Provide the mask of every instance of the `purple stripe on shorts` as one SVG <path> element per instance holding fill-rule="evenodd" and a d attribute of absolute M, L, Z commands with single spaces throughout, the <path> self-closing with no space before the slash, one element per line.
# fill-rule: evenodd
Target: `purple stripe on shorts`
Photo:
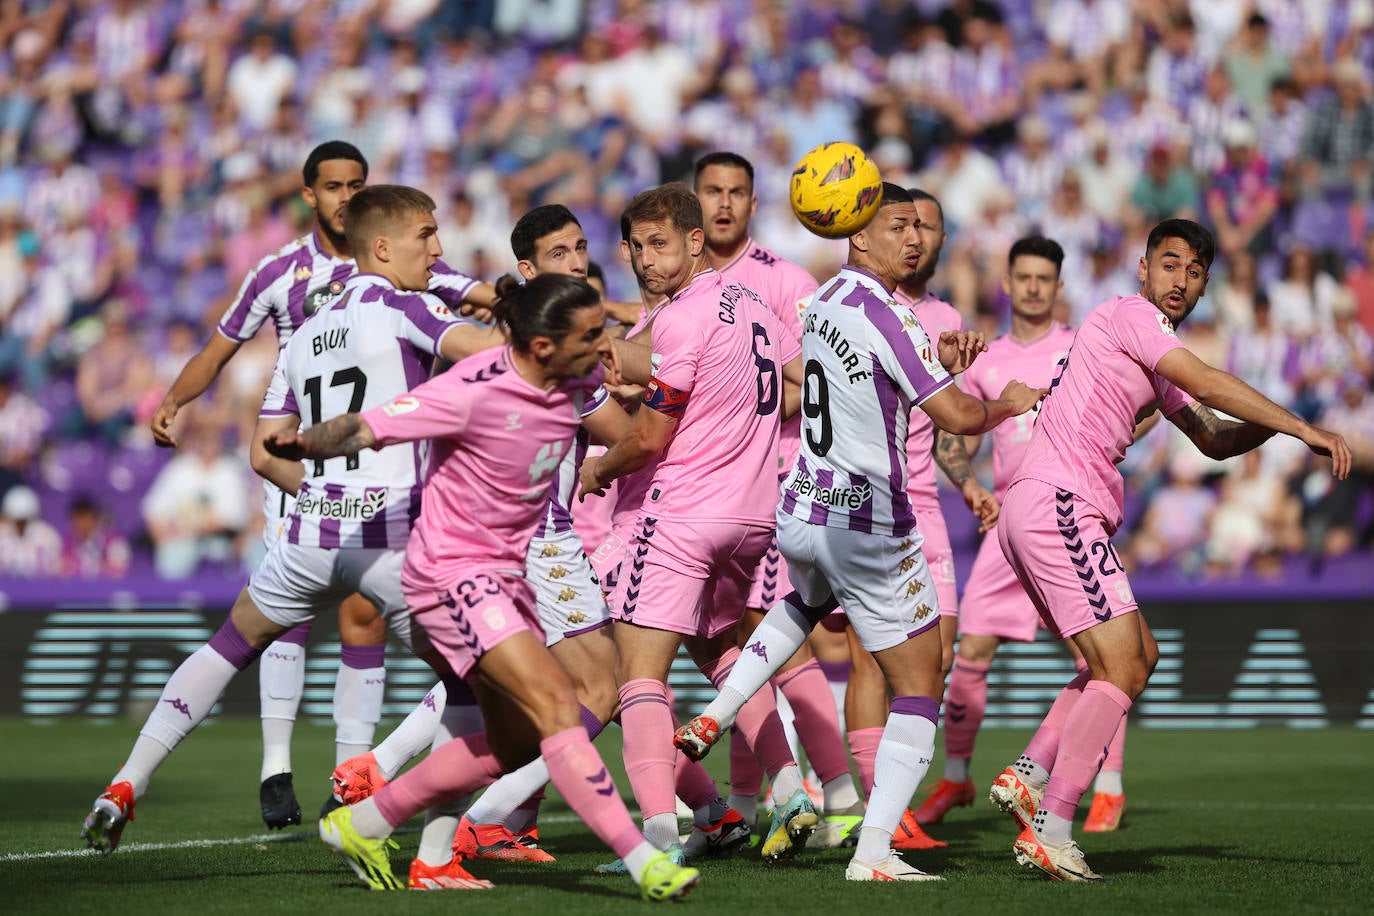
<path fill-rule="evenodd" d="M 293 644 L 300 646 L 304 646 L 311 631 L 313 621 L 307 621 L 293 627 L 275 640 L 277 642 Z"/>
<path fill-rule="evenodd" d="M 358 670 L 366 670 L 384 666 L 385 644 L 362 646 L 345 644 L 341 646 L 340 661 L 342 666 Z"/>
<path fill-rule="evenodd" d="M 890 713 L 923 717 L 934 723 L 938 723 L 939 705 L 937 701 L 932 698 L 921 696 L 899 696 L 893 698 L 890 709 Z"/>
<path fill-rule="evenodd" d="M 250 645 L 230 617 L 221 627 L 208 643 L 209 647 L 221 656 L 238 670 L 242 671 L 262 654 L 263 650 Z"/>
<path fill-rule="evenodd" d="M 340 536 L 342 522 L 338 519 L 320 518 L 318 523 L 319 535 L 319 547 L 328 549 L 340 547 L 341 535 Z M 324 495 L 325 500 L 335 501 L 342 500 L 344 493 L 344 487 L 339 484 L 326 484 Z"/>
<path fill-rule="evenodd" d="M 606 619 L 579 629 L 563 631 L 563 636 L 565 639 L 582 635 L 602 628 L 610 624 L 610 620 Z"/>

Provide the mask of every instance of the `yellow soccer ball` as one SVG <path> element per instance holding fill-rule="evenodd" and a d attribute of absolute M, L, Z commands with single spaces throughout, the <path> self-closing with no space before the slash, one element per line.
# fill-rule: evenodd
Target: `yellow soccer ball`
<path fill-rule="evenodd" d="M 881 201 L 882 179 L 877 167 L 859 147 L 847 142 L 829 142 L 813 148 L 800 159 L 792 174 L 790 200 L 794 214 L 809 231 L 824 238 L 845 238 L 863 229 L 876 213 Z"/>

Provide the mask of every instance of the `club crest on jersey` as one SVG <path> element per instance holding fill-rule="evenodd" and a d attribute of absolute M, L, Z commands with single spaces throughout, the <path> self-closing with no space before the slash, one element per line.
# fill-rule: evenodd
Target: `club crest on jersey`
<path fill-rule="evenodd" d="M 342 293 L 345 283 L 336 279 L 325 286 L 314 289 L 308 292 L 303 303 L 303 309 L 306 317 L 311 316 L 337 298 Z M 306 279 L 310 276 L 310 268 L 300 268 L 306 272 Z M 302 279 L 298 270 L 296 279 Z"/>
<path fill-rule="evenodd" d="M 1158 312 L 1156 316 L 1158 322 L 1163 332 L 1170 336 L 1176 336 L 1174 327 L 1168 316 L 1162 312 Z"/>

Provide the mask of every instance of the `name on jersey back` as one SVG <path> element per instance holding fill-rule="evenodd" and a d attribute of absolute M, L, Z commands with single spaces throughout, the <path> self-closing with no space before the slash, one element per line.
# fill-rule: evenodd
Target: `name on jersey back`
<path fill-rule="evenodd" d="M 831 347 L 837 357 L 842 360 L 842 366 L 851 384 L 871 379 L 871 370 L 860 368 L 861 360 L 848 340 L 843 337 L 839 328 L 830 324 L 827 319 L 818 317 L 813 311 L 806 315 L 804 333 L 813 334 Z"/>

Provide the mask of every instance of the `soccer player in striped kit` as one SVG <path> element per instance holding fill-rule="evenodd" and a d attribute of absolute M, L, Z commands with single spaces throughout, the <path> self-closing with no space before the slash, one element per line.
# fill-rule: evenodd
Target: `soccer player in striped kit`
<path fill-rule="evenodd" d="M 499 332 L 458 321 L 438 300 L 423 294 L 440 249 L 431 198 L 409 187 L 377 186 L 355 193 L 347 215 L 347 232 L 361 272 L 345 283 L 338 299 L 304 323 L 283 349 L 262 410 L 252 456 L 254 469 L 296 497 L 283 532 L 241 593 L 221 631 L 173 672 L 127 759 L 95 803 L 82 828 L 87 845 L 112 852 L 156 768 L 209 713 L 231 679 L 259 657 L 272 640 L 357 591 L 380 610 L 408 642 L 409 623 L 399 585 L 403 549 L 418 510 L 427 456 L 419 445 L 304 465 L 271 457 L 261 446 L 263 436 L 313 425 L 338 408 L 363 409 L 390 402 L 427 378 L 435 358 L 455 361 L 500 342 Z"/>
<path fill-rule="evenodd" d="M 842 604 L 865 649 L 873 653 L 895 695 L 875 760 L 877 776 L 846 879 L 919 881 L 936 879 L 905 863 L 891 847 L 891 837 L 932 757 L 942 679 L 939 614 L 906 486 L 906 446 L 909 410 L 918 405 L 941 427 L 957 433 L 981 433 L 1034 406 L 1044 392 L 1012 381 L 995 402 L 975 399 L 953 386 L 945 364 L 958 369 L 977 354 L 976 340 L 949 333 L 933 345 L 909 309 L 891 298 L 899 283 L 915 275 L 922 253 L 915 205 L 906 190 L 884 182 L 882 201 L 874 220 L 850 238 L 849 261 L 836 277 L 821 285 L 804 319 L 803 445 L 776 514 L 780 547 L 787 558 L 794 590 L 770 610 L 713 702 L 675 736 L 675 743 L 694 756 L 704 755 L 745 702 L 801 643 L 816 622 Z"/>
<path fill-rule="evenodd" d="M 239 348 L 270 321 L 283 348 L 303 321 L 338 297 L 357 268 L 344 228 L 343 208 L 367 180 L 368 164 L 357 147 L 342 141 L 327 141 L 313 149 L 304 163 L 302 198 L 314 213 L 314 229 L 263 259 L 245 279 L 214 334 L 181 371 L 149 423 L 158 445 L 175 447 L 172 425 L 180 409 L 200 396 L 211 385 Z M 305 645 L 311 626 L 305 623 L 284 635 L 261 657 L 259 672 L 264 752 L 261 773 L 260 803 L 265 824 L 273 829 L 302 822 L 293 787 L 290 744 L 304 683 Z M 339 623 L 343 646 L 334 704 L 336 727 L 336 763 L 368 749 L 379 714 L 385 687 L 384 648 L 386 628 L 380 624 L 377 611 L 360 598 L 346 597 L 340 606 Z M 427 286 L 454 314 L 492 302 L 492 285 L 457 273 L 439 261 Z M 272 482 L 264 480 L 264 540 L 269 550 L 280 534 L 291 504 L 288 495 Z"/>
<path fill-rule="evenodd" d="M 809 272 L 760 245 L 749 233 L 756 206 L 753 164 L 733 152 L 716 151 L 699 158 L 695 167 L 694 190 L 704 212 L 707 261 L 724 276 L 755 291 L 794 338 L 800 340 L 802 315 L 818 285 Z M 798 737 L 821 782 L 825 816 L 809 844 L 822 848 L 840 845 L 846 838 L 846 827 L 858 825 L 863 803 L 855 790 L 833 697 L 828 683 L 807 643 L 778 670 L 771 683 L 791 708 Z M 787 580 L 787 569 L 774 537 L 755 573 L 739 629 L 739 642 L 742 647 Z M 763 768 L 750 747 L 736 734 L 730 748 L 730 804 L 748 825 L 755 822 L 756 798 L 762 786 Z M 779 484 L 789 473 L 800 445 L 800 416 L 783 421 L 778 460 Z M 705 845 L 710 832 L 694 833 L 687 846 L 688 855 Z"/>

